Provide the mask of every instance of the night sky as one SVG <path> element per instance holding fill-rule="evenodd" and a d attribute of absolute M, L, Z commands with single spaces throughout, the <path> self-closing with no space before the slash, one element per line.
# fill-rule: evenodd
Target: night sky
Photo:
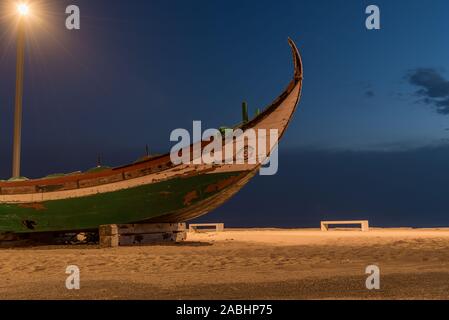
<path fill-rule="evenodd" d="M 320 220 L 364 218 L 379 226 L 449 226 L 449 108 L 449 2 L 445 0 L 372 1 L 352 0 L 277 1 L 197 0 L 188 1 L 120 0 L 31 0 L 37 11 L 34 24 L 30 22 L 26 52 L 22 172 L 26 177 L 34 178 L 57 172 L 71 172 L 95 167 L 99 153 L 104 164 L 114 166 L 131 162 L 143 155 L 147 143 L 152 153 L 165 153 L 173 146 L 168 137 L 174 128 L 191 128 L 193 120 L 202 120 L 206 128 L 234 125 L 240 121 L 242 100 L 246 100 L 252 112 L 269 104 L 281 92 L 292 77 L 291 53 L 286 40 L 290 36 L 297 44 L 303 56 L 305 72 L 303 95 L 299 109 L 280 145 L 280 173 L 272 177 L 258 177 L 225 206 L 201 220 L 206 221 L 223 221 L 232 226 L 276 226 L 283 227 L 318 226 Z M 0 178 L 10 178 L 15 75 L 15 42 L 14 19 L 10 14 L 12 1 L 3 0 L 0 6 Z M 70 31 L 65 28 L 65 8 L 72 3 L 81 8 L 81 31 Z M 381 12 L 381 31 L 365 29 L 365 8 L 371 4 L 379 5 Z"/>

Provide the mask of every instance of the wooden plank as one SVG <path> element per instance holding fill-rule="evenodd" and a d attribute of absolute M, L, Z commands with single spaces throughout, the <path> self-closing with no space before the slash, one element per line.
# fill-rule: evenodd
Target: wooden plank
<path fill-rule="evenodd" d="M 173 243 L 185 241 L 187 237 L 187 232 L 183 231 L 185 232 L 165 233 L 138 234 L 130 235 L 119 235 L 119 246 L 127 246 L 142 245 L 164 243 Z"/>
<path fill-rule="evenodd" d="M 31 194 L 36 193 L 36 186 L 25 186 L 19 187 L 2 187 L 1 192 L 5 195 L 24 194 Z"/>
<path fill-rule="evenodd" d="M 109 247 L 126 246 L 162 243 L 172 243 L 184 241 L 187 237 L 186 227 L 186 223 L 161 223 L 157 224 L 141 224 L 107 225 L 103 225 L 99 227 L 100 241 L 100 247 Z"/>
<path fill-rule="evenodd" d="M 79 180 L 79 187 L 82 188 L 90 187 L 99 185 L 104 184 L 112 183 L 122 181 L 124 176 L 120 173 L 117 174 L 111 175 L 105 177 L 101 177 L 89 179 L 83 179 Z"/>
<path fill-rule="evenodd" d="M 119 235 L 147 234 L 155 233 L 178 232 L 182 232 L 186 230 L 186 223 L 157 223 L 153 224 L 127 224 L 117 225 Z"/>

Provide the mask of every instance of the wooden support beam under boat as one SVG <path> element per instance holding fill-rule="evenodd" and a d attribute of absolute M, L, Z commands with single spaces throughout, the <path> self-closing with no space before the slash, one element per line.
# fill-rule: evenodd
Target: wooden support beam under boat
<path fill-rule="evenodd" d="M 131 224 L 109 225 L 103 225 L 99 227 L 100 246 L 105 248 L 110 247 L 144 245 L 167 243 L 178 243 L 186 240 L 187 236 L 187 229 L 185 223 L 153 223 L 151 224 Z"/>

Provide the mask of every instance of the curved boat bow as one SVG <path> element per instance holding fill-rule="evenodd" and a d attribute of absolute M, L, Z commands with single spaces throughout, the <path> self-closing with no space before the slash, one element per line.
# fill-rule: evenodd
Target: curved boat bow
<path fill-rule="evenodd" d="M 0 232 L 22 233 L 64 231 L 91 230 L 105 224 L 117 224 L 136 223 L 145 221 L 158 222 L 183 222 L 205 214 L 221 205 L 241 189 L 260 170 L 260 164 L 223 165 L 193 165 L 187 164 L 173 165 L 169 153 L 122 167 L 107 169 L 97 172 L 82 173 L 25 181 L 8 181 L 0 182 Z M 283 93 L 257 117 L 238 127 L 244 132 L 250 129 L 278 130 L 280 139 L 283 135 L 297 107 L 301 94 L 303 75 L 303 68 L 300 54 L 294 42 L 288 39 L 293 52 L 294 76 Z"/>

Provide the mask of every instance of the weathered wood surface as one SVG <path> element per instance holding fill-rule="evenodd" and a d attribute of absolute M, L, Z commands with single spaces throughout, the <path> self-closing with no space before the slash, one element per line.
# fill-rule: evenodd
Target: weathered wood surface
<path fill-rule="evenodd" d="M 185 232 L 159 233 L 144 234 L 132 235 L 118 235 L 119 241 L 119 246 L 147 245 L 150 244 L 171 243 L 175 243 L 185 241 L 187 237 L 187 232 L 183 231 Z"/>
<path fill-rule="evenodd" d="M 157 224 L 133 224 L 111 225 L 104 225 L 99 227 L 100 241 L 100 246 L 103 247 L 131 246 L 136 245 L 144 245 L 164 243 L 173 243 L 185 241 L 187 237 L 186 224 L 184 223 L 159 223 Z"/>
<path fill-rule="evenodd" d="M 118 233 L 121 235 L 146 234 L 156 233 L 171 232 L 181 232 L 186 230 L 186 223 L 156 223 L 154 224 L 129 224 L 117 225 Z"/>

